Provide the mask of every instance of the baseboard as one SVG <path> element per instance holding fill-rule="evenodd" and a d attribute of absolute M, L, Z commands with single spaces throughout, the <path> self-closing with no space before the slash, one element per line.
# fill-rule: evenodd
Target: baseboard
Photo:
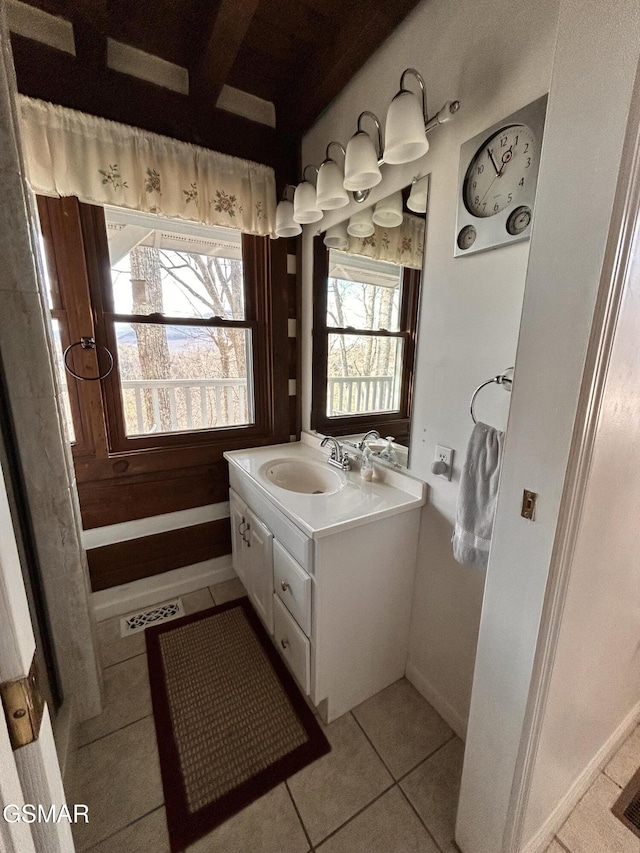
<path fill-rule="evenodd" d="M 195 590 L 235 578 L 231 554 L 205 561 L 97 592 L 91 594 L 91 602 L 97 622 L 128 613 L 138 608 L 152 605 L 173 597 L 186 594 Z"/>
<path fill-rule="evenodd" d="M 626 717 L 612 735 L 598 751 L 561 800 L 547 819 L 536 833 L 525 845 L 520 848 L 521 853 L 543 853 L 575 807 L 604 767 L 635 728 L 640 718 L 640 701 Z"/>
<path fill-rule="evenodd" d="M 468 720 L 459 713 L 433 686 L 420 672 L 414 664 L 408 660 L 405 673 L 407 678 L 421 694 L 433 707 L 462 740 L 465 741 Z"/>

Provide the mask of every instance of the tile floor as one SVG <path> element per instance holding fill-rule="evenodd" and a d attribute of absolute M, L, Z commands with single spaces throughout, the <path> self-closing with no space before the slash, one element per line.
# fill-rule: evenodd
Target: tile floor
<path fill-rule="evenodd" d="M 308 766 L 189 848 L 189 853 L 391 853 L 456 853 L 453 836 L 464 745 L 408 681 L 402 679 L 323 729 L 332 745 L 332 752 Z M 90 824 L 75 826 L 76 849 L 96 853 L 169 853 L 162 789 L 151 706 L 143 632 L 121 640 L 118 617 L 98 625 L 105 680 L 105 706 L 102 715 L 79 726 L 79 746 L 73 776 L 68 787 L 68 800 L 89 805 Z M 235 580 L 182 596 L 188 614 L 245 594 L 239 581 Z"/>
<path fill-rule="evenodd" d="M 640 725 L 632 733 L 594 781 L 557 834 L 545 853 L 640 853 L 640 840 L 611 813 L 611 808 L 640 765 Z"/>

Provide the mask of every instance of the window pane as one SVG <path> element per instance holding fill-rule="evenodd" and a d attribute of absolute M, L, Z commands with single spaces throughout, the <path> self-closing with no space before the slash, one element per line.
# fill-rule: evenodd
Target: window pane
<path fill-rule="evenodd" d="M 357 329 L 398 331 L 402 290 L 402 267 L 387 263 L 331 250 L 329 254 L 329 271 L 327 301 L 327 326 L 332 327 L 352 327 Z"/>
<path fill-rule="evenodd" d="M 328 355 L 327 416 L 338 417 L 361 413 L 399 411 L 400 403 L 401 372 L 403 340 L 399 338 L 357 335 L 328 334 Z"/>
<path fill-rule="evenodd" d="M 253 382 L 251 377 L 252 355 L 251 330 L 238 329 L 115 323 L 126 432 L 128 436 L 156 433 L 167 433 L 247 425 L 254 422 Z"/>
<path fill-rule="evenodd" d="M 68 386 L 67 381 L 67 373 L 64 367 L 62 342 L 61 342 L 59 321 L 56 319 L 52 319 L 52 323 L 54 338 L 54 345 L 56 360 L 56 370 L 60 391 L 62 405 L 64 425 L 68 440 L 73 444 L 76 440 L 71 411 Z"/>
<path fill-rule="evenodd" d="M 180 223 L 132 214 L 126 215 L 107 212 L 107 229 L 111 262 L 114 309 L 116 313 L 145 315 L 156 313 L 177 317 L 245 319 L 245 305 L 242 254 L 242 234 L 238 231 L 221 228 L 205 228 L 192 225 L 187 229 L 197 233 L 182 233 L 188 228 Z M 158 223 L 166 223 L 166 227 L 156 227 Z"/>

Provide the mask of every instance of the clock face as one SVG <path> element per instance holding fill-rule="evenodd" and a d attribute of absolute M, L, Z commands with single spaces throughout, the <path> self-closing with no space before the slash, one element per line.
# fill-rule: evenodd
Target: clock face
<path fill-rule="evenodd" d="M 531 234 L 546 110 L 547 95 L 540 98 L 498 121 L 462 144 L 460 150 L 460 165 L 458 174 L 456 227 L 453 251 L 455 257 L 462 257 L 528 239 Z"/>
<path fill-rule="evenodd" d="M 529 182 L 535 182 L 535 163 L 537 159 L 537 143 L 533 131 L 525 124 L 514 124 L 502 128 L 483 142 L 471 161 L 464 180 L 463 191 L 463 198 L 466 209 L 473 217 L 484 218 L 494 216 L 509 206 L 515 206 L 529 193 Z"/>

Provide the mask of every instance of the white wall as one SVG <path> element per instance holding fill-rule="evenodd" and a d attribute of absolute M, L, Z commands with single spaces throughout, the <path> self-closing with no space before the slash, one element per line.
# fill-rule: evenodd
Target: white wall
<path fill-rule="evenodd" d="M 557 803 L 569 794 L 575 801 L 590 780 L 588 771 L 598 771 L 593 757 L 602 759 L 637 720 L 640 709 L 640 586 L 637 579 L 640 562 L 640 462 L 632 449 L 640 447 L 640 214 L 640 187 L 636 187 L 632 216 L 636 217 L 635 234 L 626 271 L 624 292 L 603 397 L 579 529 L 572 560 L 561 625 L 547 697 L 523 835 L 527 841 L 553 816 Z M 640 112 L 640 85 L 636 90 L 636 123 Z M 550 824 L 548 832 L 557 830 L 557 825 Z"/>
<path fill-rule="evenodd" d="M 640 49 L 640 8 L 635 0 L 622 0 L 610 5 L 598 0 L 561 0 L 558 32 L 536 206 L 536 224 L 532 238 L 510 416 L 480 630 L 456 837 L 464 853 L 495 853 L 502 848 L 518 754 L 528 741 L 524 724 L 564 482 L 570 451 L 579 390 L 605 249 L 633 83 Z M 536 520 L 528 523 L 519 516 L 523 487 L 539 492 Z M 585 756 L 581 747 L 561 757 L 568 778 Z M 584 669 L 582 650 L 574 648 L 559 676 L 574 668 Z M 629 697 L 610 696 L 614 718 Z M 583 707 L 578 721 L 582 737 L 591 725 Z M 552 797 L 559 795 L 556 777 Z M 603 728 L 612 725 L 608 713 Z M 561 727 L 572 726 L 565 717 Z"/>
<path fill-rule="evenodd" d="M 513 5 L 509 0 L 466 0 L 455 4 L 442 0 L 422 3 L 391 36 L 316 123 L 303 141 L 303 163 L 320 163 L 330 139 L 346 142 L 354 131 L 358 112 L 369 108 L 383 120 L 404 68 L 414 66 L 426 77 L 430 114 L 449 99 L 460 98 L 462 105 L 455 119 L 430 135 L 431 150 L 422 160 L 403 167 L 383 167 L 384 181 L 371 196 L 371 202 L 408 183 L 414 175 L 431 173 L 431 178 L 411 448 L 411 471 L 430 483 L 430 501 L 423 512 L 411 634 L 408 675 L 461 735 L 465 735 L 485 574 L 459 565 L 452 559 L 450 542 L 460 470 L 472 425 L 468 409 L 471 392 L 479 383 L 514 364 L 529 246 L 526 242 L 463 258 L 453 258 L 460 144 L 548 91 L 556 30 L 557 0 Z M 303 378 L 303 411 L 308 428 L 311 368 L 311 228 L 307 228 L 303 240 Z M 502 389 L 491 387 L 479 399 L 478 414 L 492 424 L 505 425 L 508 397 Z M 430 474 L 430 466 L 437 442 L 456 449 L 454 477 L 451 484 Z M 325 217 L 324 226 L 349 214 L 347 208 Z"/>

